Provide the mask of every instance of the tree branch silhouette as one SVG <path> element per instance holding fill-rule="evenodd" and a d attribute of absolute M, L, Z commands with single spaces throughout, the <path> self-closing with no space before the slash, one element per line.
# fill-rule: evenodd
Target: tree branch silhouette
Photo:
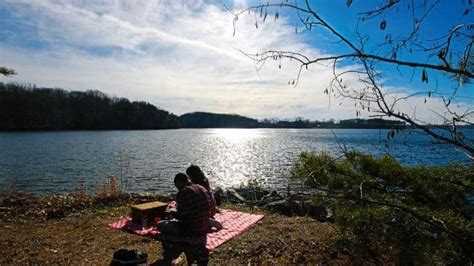
<path fill-rule="evenodd" d="M 474 23 L 451 25 L 450 30 L 438 37 L 427 40 L 419 40 L 419 36 L 427 19 L 443 0 L 424 1 L 423 13 L 417 15 L 412 1 L 400 0 L 388 0 L 382 6 L 359 13 L 359 20 L 366 22 L 380 17 L 384 17 L 380 25 L 380 30 L 385 30 L 387 23 L 385 16 L 389 12 L 398 12 L 399 6 L 405 3 L 412 11 L 411 17 L 412 29 L 403 36 L 392 38 L 390 34 L 386 34 L 385 43 L 374 43 L 379 50 L 367 51 L 366 47 L 370 46 L 369 38 L 360 34 L 357 26 L 355 30 L 355 41 L 351 36 L 343 34 L 327 21 L 313 8 L 308 0 L 291 2 L 286 2 L 255 5 L 233 13 L 234 35 L 239 17 L 247 13 L 253 15 L 258 29 L 258 22 L 264 23 L 269 13 L 274 13 L 274 22 L 280 18 L 280 12 L 286 10 L 296 12 L 298 19 L 295 31 L 300 24 L 309 32 L 317 27 L 326 30 L 336 43 L 342 44 L 348 52 L 312 57 L 296 51 L 267 50 L 256 53 L 241 52 L 255 62 L 258 72 L 268 60 L 278 60 L 280 69 L 283 59 L 295 60 L 299 65 L 297 76 L 288 83 L 297 87 L 303 70 L 310 70 L 310 66 L 314 64 L 332 66 L 333 70 L 333 79 L 323 93 L 355 100 L 356 116 L 360 115 L 363 110 L 380 117 L 391 117 L 405 122 L 432 137 L 438 142 L 450 144 L 466 153 L 469 158 L 474 159 L 474 143 L 459 130 L 460 126 L 473 124 L 474 115 L 470 108 L 462 112 L 453 110 L 450 106 L 457 96 L 458 88 L 474 79 L 474 57 L 472 50 L 474 39 Z M 394 67 L 400 72 L 400 68 L 411 69 L 421 69 L 421 83 L 429 83 L 429 74 L 436 74 L 449 79 L 456 84 L 447 98 L 440 93 L 429 91 L 425 94 L 429 98 L 435 98 L 444 104 L 444 110 L 435 110 L 434 113 L 441 116 L 446 126 L 440 130 L 435 128 L 426 121 L 421 120 L 404 109 L 401 103 L 416 97 L 420 97 L 420 92 L 407 95 L 391 95 L 382 85 L 382 70 L 384 65 Z M 358 77 L 359 83 L 365 85 L 361 88 L 354 88 L 343 82 L 343 76 Z M 406 49 L 412 54 L 414 47 L 418 57 L 400 58 L 399 54 Z M 339 67 L 350 62 L 352 69 L 339 72 Z M 352 1 L 347 1 L 346 5 L 350 8 Z M 440 60 L 435 62 L 433 58 Z M 389 100 L 389 96 L 395 98 Z"/>

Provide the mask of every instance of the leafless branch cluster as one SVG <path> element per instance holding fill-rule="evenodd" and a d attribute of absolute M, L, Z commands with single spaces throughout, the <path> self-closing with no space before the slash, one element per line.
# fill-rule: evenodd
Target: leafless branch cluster
<path fill-rule="evenodd" d="M 395 118 L 407 123 L 412 127 L 433 137 L 439 142 L 450 144 L 466 153 L 470 158 L 474 158 L 474 141 L 464 135 L 460 127 L 473 125 L 474 111 L 470 109 L 459 111 L 459 108 L 453 108 L 460 87 L 470 82 L 474 77 L 474 52 L 472 48 L 474 41 L 474 23 L 452 25 L 449 31 L 431 39 L 423 39 L 420 33 L 427 19 L 443 0 L 427 0 L 422 3 L 411 0 L 386 0 L 383 5 L 358 14 L 359 20 L 355 29 L 355 38 L 343 34 L 321 16 L 308 0 L 291 2 L 284 0 L 278 3 L 268 3 L 252 6 L 234 13 L 234 32 L 239 17 L 248 14 L 254 17 L 257 29 L 259 23 L 264 23 L 269 15 L 276 21 L 285 10 L 295 12 L 299 21 L 294 31 L 298 34 L 298 26 L 309 32 L 317 27 L 328 32 L 334 42 L 343 46 L 346 52 L 339 54 L 322 56 L 314 58 L 295 51 L 270 50 L 257 53 L 241 52 L 254 61 L 258 72 L 268 60 L 278 61 L 280 69 L 283 60 L 293 60 L 299 64 L 299 69 L 295 78 L 288 83 L 297 86 L 303 71 L 309 69 L 311 65 L 320 64 L 332 67 L 333 78 L 324 92 L 329 96 L 353 99 L 357 117 L 362 111 L 369 112 L 370 117 L 384 117 Z M 387 67 L 396 68 L 402 77 L 402 70 L 410 69 L 414 76 L 417 69 L 421 70 L 421 83 L 429 83 L 429 75 L 436 78 L 441 77 L 448 79 L 453 85 L 450 89 L 421 91 L 408 95 L 390 94 L 382 83 L 382 73 L 387 76 L 387 72 L 381 71 Z M 396 36 L 386 33 L 384 42 L 374 43 L 360 32 L 359 27 L 367 27 L 367 23 L 381 19 L 379 29 L 385 32 L 390 12 L 397 14 L 403 5 L 411 10 L 411 29 Z M 401 103 L 410 99 L 425 96 L 425 105 L 430 98 L 441 100 L 444 110 L 431 110 L 444 121 L 443 127 L 436 129 L 426 121 L 422 121 L 408 110 L 404 109 Z M 473 9 L 470 1 L 465 3 L 467 9 L 459 16 L 466 16 Z M 344 81 L 351 78 L 359 81 L 357 87 Z M 346 4 L 350 8 L 352 1 L 347 0 Z"/>
<path fill-rule="evenodd" d="M 1 66 L 0 67 L 0 75 L 7 76 L 15 75 L 17 73 L 12 69 Z"/>

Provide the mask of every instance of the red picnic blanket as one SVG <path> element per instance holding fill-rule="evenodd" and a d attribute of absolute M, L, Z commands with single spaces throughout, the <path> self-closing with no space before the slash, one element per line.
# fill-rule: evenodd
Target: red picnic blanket
<path fill-rule="evenodd" d="M 165 240 L 195 244 L 205 243 L 208 250 L 210 251 L 221 245 L 236 236 L 240 234 L 255 224 L 265 216 L 261 214 L 254 214 L 230 210 L 228 209 L 222 209 L 220 213 L 216 213 L 215 219 L 221 223 L 223 227 L 221 230 L 209 233 L 205 236 L 199 237 L 194 237 L 172 236 L 159 233 L 159 232 L 155 226 L 144 228 L 139 224 L 133 223 L 130 217 L 124 217 L 117 221 L 108 225 L 111 228 L 125 230 L 138 235 L 153 237 L 159 240 Z"/>

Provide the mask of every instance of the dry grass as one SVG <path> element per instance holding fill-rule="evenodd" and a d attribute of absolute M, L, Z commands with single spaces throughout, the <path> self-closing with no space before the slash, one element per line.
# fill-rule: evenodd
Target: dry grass
<path fill-rule="evenodd" d="M 0 264 L 85 264 L 104 265 L 108 264 L 114 251 L 121 247 L 132 247 L 149 253 L 152 260 L 158 258 L 161 254 L 160 245 L 151 239 L 137 236 L 124 232 L 108 229 L 106 225 L 121 216 L 127 213 L 128 207 L 110 207 L 105 209 L 72 214 L 65 218 L 42 221 L 26 220 L 22 223 L 14 222 L 2 223 L 0 230 L 0 242 L 2 247 L 0 251 Z"/>
<path fill-rule="evenodd" d="M 133 248 L 149 253 L 149 262 L 153 262 L 162 257 L 161 243 L 152 239 L 131 234 L 122 231 L 109 229 L 106 225 L 116 220 L 121 216 L 128 214 L 131 202 L 125 202 L 121 200 L 108 205 L 90 205 L 84 209 L 67 212 L 65 216 L 53 219 L 39 218 L 34 215 L 30 216 L 23 212 L 11 212 L 7 214 L 0 215 L 0 241 L 1 245 L 0 254 L 0 265 L 9 264 L 81 264 L 108 265 L 114 251 L 121 247 Z M 346 264 L 349 259 L 333 251 L 329 240 L 336 231 L 331 225 L 317 221 L 307 217 L 287 217 L 282 215 L 266 213 L 265 218 L 254 227 L 221 246 L 211 253 L 210 263 L 219 265 L 226 264 L 260 264 L 301 263 L 312 264 L 341 263 Z M 256 212 L 260 211 L 237 206 L 226 206 L 236 209 Z M 33 201 L 29 208 L 34 208 L 35 204 Z"/>
<path fill-rule="evenodd" d="M 121 194 L 120 187 L 120 186 L 117 180 L 114 176 L 107 176 L 107 181 L 101 184 L 99 184 L 96 190 L 96 196 L 104 198 L 111 197 L 116 197 L 120 195 Z M 81 191 L 78 192 L 81 193 Z"/>
<path fill-rule="evenodd" d="M 335 233 L 335 229 L 328 225 L 307 217 L 288 217 L 277 214 L 268 214 L 258 225 L 215 250 L 211 257 L 212 263 L 221 265 L 226 263 L 245 264 L 249 263 L 254 264 L 311 264 L 342 263 L 347 262 L 347 259 L 332 250 L 330 238 Z"/>

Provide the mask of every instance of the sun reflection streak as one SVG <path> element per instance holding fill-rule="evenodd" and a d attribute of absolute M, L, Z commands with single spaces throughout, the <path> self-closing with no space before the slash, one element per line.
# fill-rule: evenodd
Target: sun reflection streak
<path fill-rule="evenodd" d="M 225 187 L 234 187 L 244 184 L 248 181 L 250 173 L 254 173 L 257 167 L 256 162 L 256 158 L 260 156 L 254 146 L 259 144 L 261 139 L 265 136 L 259 129 L 214 129 L 210 132 L 214 140 L 214 155 L 215 163 L 218 167 L 213 171 L 216 178 L 215 182 Z M 258 178 L 257 176 L 252 178 Z"/>
<path fill-rule="evenodd" d="M 212 134 L 217 137 L 225 141 L 234 142 L 232 143 L 238 142 L 242 142 L 254 139 L 262 136 L 262 135 L 259 129 L 235 129 L 233 128 L 225 129 L 219 128 L 221 129 L 212 129 Z"/>

